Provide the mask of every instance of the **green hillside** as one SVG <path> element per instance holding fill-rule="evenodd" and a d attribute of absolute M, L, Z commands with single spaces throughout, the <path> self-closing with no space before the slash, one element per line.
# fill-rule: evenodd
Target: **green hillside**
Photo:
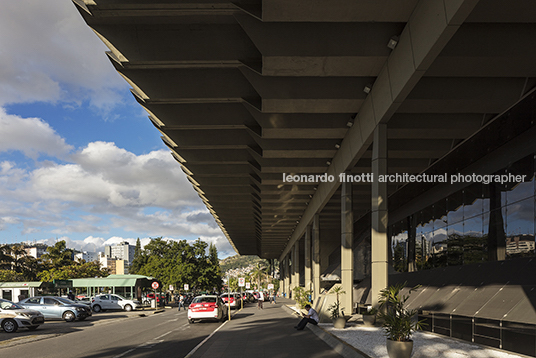
<path fill-rule="evenodd" d="M 262 259 L 257 256 L 253 255 L 236 255 L 224 259 L 220 261 L 221 272 L 225 272 L 231 269 L 244 268 L 251 266 L 255 266 L 258 263 L 263 263 L 266 267 L 270 266 L 267 260 Z"/>

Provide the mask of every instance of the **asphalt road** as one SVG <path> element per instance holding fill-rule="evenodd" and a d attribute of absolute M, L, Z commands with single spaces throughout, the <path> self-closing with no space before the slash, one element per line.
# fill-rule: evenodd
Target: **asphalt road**
<path fill-rule="evenodd" d="M 163 312 L 155 314 L 151 312 L 110 312 L 96 313 L 85 321 L 68 323 L 59 321 L 47 322 L 32 333 L 24 328 L 13 334 L 9 334 L 0 330 L 0 356 L 5 357 L 67 357 L 71 358 L 76 357 L 184 357 L 222 324 L 215 322 L 205 322 L 189 324 L 186 317 L 186 311 L 179 312 L 175 309 L 167 309 Z"/>

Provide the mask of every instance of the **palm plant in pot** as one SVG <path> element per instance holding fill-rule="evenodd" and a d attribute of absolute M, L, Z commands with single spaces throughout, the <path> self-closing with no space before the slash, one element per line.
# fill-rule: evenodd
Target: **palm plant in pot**
<path fill-rule="evenodd" d="M 372 326 L 375 324 L 376 320 L 376 316 L 378 312 L 376 308 L 369 306 L 367 309 L 362 312 L 362 316 L 363 322 L 365 326 Z"/>
<path fill-rule="evenodd" d="M 335 286 L 330 292 L 336 294 L 336 302 L 327 309 L 330 313 L 330 317 L 332 320 L 335 328 L 344 328 L 346 323 L 346 319 L 344 315 L 343 308 L 340 307 L 340 303 L 339 296 L 346 293 L 341 286 Z"/>
<path fill-rule="evenodd" d="M 390 358 L 410 358 L 413 348 L 413 342 L 411 339 L 412 334 L 417 330 L 422 329 L 423 321 L 416 320 L 417 310 L 409 310 L 405 307 L 410 294 L 421 286 L 416 286 L 410 289 L 408 295 L 404 295 L 400 292 L 405 288 L 405 283 L 395 285 L 384 289 L 380 292 L 379 307 L 379 311 L 378 316 L 383 322 L 382 326 L 387 337 L 387 350 Z"/>

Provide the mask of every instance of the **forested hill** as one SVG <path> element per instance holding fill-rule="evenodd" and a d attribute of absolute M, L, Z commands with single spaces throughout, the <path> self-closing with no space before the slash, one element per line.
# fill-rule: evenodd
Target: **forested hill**
<path fill-rule="evenodd" d="M 250 266 L 254 266 L 258 263 L 262 263 L 266 266 L 268 266 L 268 261 L 260 258 L 254 255 L 233 255 L 235 256 L 228 257 L 220 261 L 220 267 L 222 272 L 226 272 L 231 269 L 246 268 Z"/>

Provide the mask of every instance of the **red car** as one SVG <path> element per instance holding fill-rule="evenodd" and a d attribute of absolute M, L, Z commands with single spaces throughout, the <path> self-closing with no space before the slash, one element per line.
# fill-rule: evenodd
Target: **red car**
<path fill-rule="evenodd" d="M 229 300 L 229 304 L 231 308 L 241 308 L 241 299 L 240 294 L 236 293 L 231 293 L 229 294 L 225 293 L 220 295 L 220 297 L 223 302 L 227 307 L 228 303 L 228 299 Z"/>

